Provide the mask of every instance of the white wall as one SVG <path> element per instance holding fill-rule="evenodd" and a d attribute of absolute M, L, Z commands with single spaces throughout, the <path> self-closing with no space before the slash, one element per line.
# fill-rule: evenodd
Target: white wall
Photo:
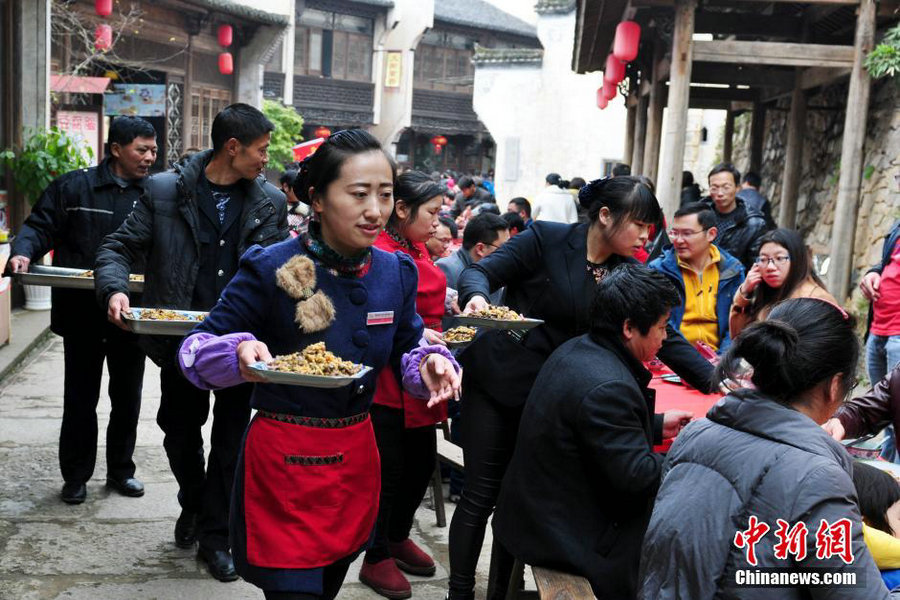
<path fill-rule="evenodd" d="M 545 174 L 558 171 L 566 180 L 579 175 L 588 181 L 601 175 L 602 160 L 620 160 L 624 150 L 625 119 L 626 113 L 622 98 L 617 96 L 603 112 L 596 107 L 596 91 L 602 84 L 602 72 L 578 75 L 571 70 L 575 25 L 575 11 L 565 15 L 541 15 L 537 20 L 538 35 L 545 49 L 542 66 L 478 66 L 475 71 L 474 90 L 474 109 L 497 143 L 495 182 L 498 199 L 502 203 L 515 196 L 533 197 L 543 186 Z"/>

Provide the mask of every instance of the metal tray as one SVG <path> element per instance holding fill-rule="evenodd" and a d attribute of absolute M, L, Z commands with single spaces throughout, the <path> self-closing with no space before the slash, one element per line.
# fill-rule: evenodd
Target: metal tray
<path fill-rule="evenodd" d="M 526 331 L 545 322 L 540 319 L 534 319 L 528 318 L 513 321 L 509 320 L 499 320 L 480 317 L 464 316 L 459 315 L 455 317 L 457 323 L 478 327 L 506 330 L 519 330 Z"/>
<path fill-rule="evenodd" d="M 191 317 L 191 320 L 176 321 L 172 320 L 157 320 L 141 319 L 142 308 L 131 308 L 129 313 L 123 314 L 123 320 L 133 333 L 148 335 L 165 335 L 182 337 L 188 334 L 200 321 L 196 318 L 201 315 L 209 315 L 205 312 L 180 310 L 174 311 Z"/>
<path fill-rule="evenodd" d="M 24 273 L 16 273 L 15 275 L 22 284 L 41 286 L 48 286 L 75 289 L 94 289 L 95 281 L 93 277 L 84 277 L 80 275 L 89 269 L 57 267 L 40 265 L 29 266 L 29 271 Z M 128 288 L 130 292 L 143 292 L 144 281 L 129 281 Z"/>
<path fill-rule="evenodd" d="M 325 376 L 283 372 L 270 370 L 265 362 L 257 362 L 249 365 L 249 369 L 270 383 L 329 389 L 345 387 L 359 380 L 371 371 L 372 367 L 364 366 L 357 374 L 350 376 Z"/>

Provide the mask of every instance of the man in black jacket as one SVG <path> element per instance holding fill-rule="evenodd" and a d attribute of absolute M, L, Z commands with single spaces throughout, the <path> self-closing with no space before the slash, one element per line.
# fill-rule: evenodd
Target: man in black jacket
<path fill-rule="evenodd" d="M 494 518 L 494 541 L 528 564 L 561 570 L 587 577 L 597 598 L 634 598 L 636 591 L 640 548 L 660 482 L 663 458 L 652 449 L 664 437 L 674 437 L 693 415 L 680 410 L 654 415 L 655 395 L 647 386 L 652 377 L 641 362 L 654 358 L 666 337 L 669 310 L 680 302 L 676 290 L 662 275 L 639 265 L 622 265 L 611 272 L 599 285 L 592 304 L 590 332 L 562 344 L 544 364 L 525 405 L 512 461 L 504 478 Z"/>
<path fill-rule="evenodd" d="M 151 178 L 147 193 L 121 228 L 106 238 L 96 258 L 97 298 L 108 310 L 109 320 L 123 327 L 122 314 L 130 309 L 126 279 L 131 263 L 146 254 L 147 266 L 143 306 L 209 311 L 230 279 L 236 273 L 240 256 L 253 244 L 268 245 L 287 238 L 287 207 L 284 194 L 262 177 L 273 124 L 258 110 L 246 104 L 232 104 L 217 115 L 212 126 L 213 149 L 198 153 L 172 171 Z M 191 386 L 178 369 L 176 354 L 180 338 L 149 335 L 141 340 L 150 357 L 161 367 L 161 405 L 156 420 L 165 434 L 164 446 L 179 487 L 179 501 L 183 509 L 175 527 L 175 544 L 189 549 L 199 539 L 199 556 L 207 562 L 211 574 L 221 581 L 237 580 L 228 545 L 228 515 L 231 488 L 242 436 L 249 419 L 250 384 L 216 391 L 209 463 L 205 469 L 201 428 L 209 414 L 209 393 Z"/>
<path fill-rule="evenodd" d="M 51 331 L 63 337 L 65 362 L 63 419 L 60 434 L 59 461 L 63 479 L 62 500 L 70 504 L 81 504 L 86 498 L 86 485 L 95 468 L 98 430 L 96 411 L 105 359 L 109 372 L 110 421 L 107 430 L 107 485 L 125 496 L 142 496 L 144 485 L 136 479 L 133 458 L 140 407 L 145 357 L 133 334 L 121 332 L 106 322 L 105 311 L 99 309 L 89 290 L 53 288 L 52 294 Z M 132 211 L 143 191 L 150 168 L 157 158 L 156 132 L 148 122 L 136 117 L 120 117 L 112 122 L 108 136 L 108 155 L 98 166 L 74 171 L 60 176 L 46 188 L 13 243 L 9 267 L 12 272 L 27 272 L 30 263 L 53 249 L 55 266 L 90 269 L 103 237 L 116 229 Z M 139 273 L 142 263 L 136 263 L 134 271 Z"/>
<path fill-rule="evenodd" d="M 705 201 L 714 211 L 716 216 L 718 233 L 715 244 L 740 260 L 748 271 L 752 266 L 759 248 L 758 240 L 769 228 L 762 213 L 748 206 L 737 194 L 741 175 L 734 165 L 727 163 L 720 163 L 709 172 L 709 196 Z"/>

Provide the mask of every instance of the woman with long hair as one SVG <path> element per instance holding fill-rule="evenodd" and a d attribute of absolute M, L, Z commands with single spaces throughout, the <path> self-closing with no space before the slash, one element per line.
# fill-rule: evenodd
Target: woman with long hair
<path fill-rule="evenodd" d="M 662 222 L 662 212 L 656 198 L 647 186 L 632 176 L 596 180 L 580 188 L 579 201 L 587 210 L 588 222 L 572 224 L 538 221 L 462 273 L 458 283 L 460 303 L 468 313 L 487 307 L 491 293 L 506 285 L 505 304 L 525 316 L 544 320 L 543 324 L 521 335 L 495 330 L 485 332 L 458 355 L 467 372 L 461 409 L 463 422 L 462 434 L 466 474 L 465 485 L 450 527 L 450 600 L 470 600 L 474 597 L 475 573 L 487 522 L 494 509 L 502 480 L 514 448 L 523 407 L 541 367 L 554 350 L 568 340 L 587 332 L 590 324 L 590 307 L 597 285 L 618 265 L 636 262 L 632 255 L 646 242 L 650 225 Z M 707 390 L 713 368 L 671 327 L 658 356 L 696 388 Z M 510 567 L 511 558 L 495 544 L 494 549 L 501 574 Z"/>
<path fill-rule="evenodd" d="M 769 232 L 760 238 L 760 247 L 755 263 L 734 296 L 729 317 L 729 329 L 732 340 L 749 324 L 765 318 L 775 304 L 789 298 L 820 298 L 836 304 L 836 300 L 828 292 L 823 282 L 814 271 L 809 250 L 798 232 L 792 229 L 780 228 Z"/>
<path fill-rule="evenodd" d="M 235 478 L 230 515 L 230 533 L 236 571 L 246 580 L 264 590 L 267 599 L 296 600 L 330 599 L 336 597 L 351 562 L 369 543 L 377 513 L 380 472 L 376 441 L 368 411 L 375 391 L 377 373 L 388 367 L 399 372 L 404 387 L 423 404 L 435 405 L 454 395 L 459 383 L 454 362 L 443 345 L 422 346 L 423 325 L 416 311 L 417 276 L 414 262 L 406 255 L 389 253 L 372 247 L 394 208 L 395 167 L 374 136 L 362 130 L 346 130 L 332 135 L 301 167 L 293 188 L 299 200 L 309 205 L 316 216 L 305 235 L 264 248 L 253 246 L 242 256 L 240 269 L 206 319 L 182 344 L 179 355 L 182 371 L 193 384 L 204 389 L 228 387 L 247 380 L 255 382 L 250 405 L 258 411 L 246 431 Z M 266 383 L 249 367 L 254 363 L 297 352 L 321 342 L 339 358 L 372 367 L 372 371 L 349 386 L 325 389 Z"/>

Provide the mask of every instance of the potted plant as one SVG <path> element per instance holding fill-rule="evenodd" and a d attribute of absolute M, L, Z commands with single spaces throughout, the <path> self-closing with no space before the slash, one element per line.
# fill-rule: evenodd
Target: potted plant
<path fill-rule="evenodd" d="M 0 164 L 11 173 L 15 188 L 28 202 L 30 206 L 34 206 L 44 189 L 59 175 L 80 168 L 89 167 L 92 156 L 92 150 L 56 126 L 45 130 L 35 130 L 29 132 L 22 147 L 10 149 L 0 152 Z M 25 285 L 26 309 L 45 310 L 50 308 L 50 288 Z"/>

